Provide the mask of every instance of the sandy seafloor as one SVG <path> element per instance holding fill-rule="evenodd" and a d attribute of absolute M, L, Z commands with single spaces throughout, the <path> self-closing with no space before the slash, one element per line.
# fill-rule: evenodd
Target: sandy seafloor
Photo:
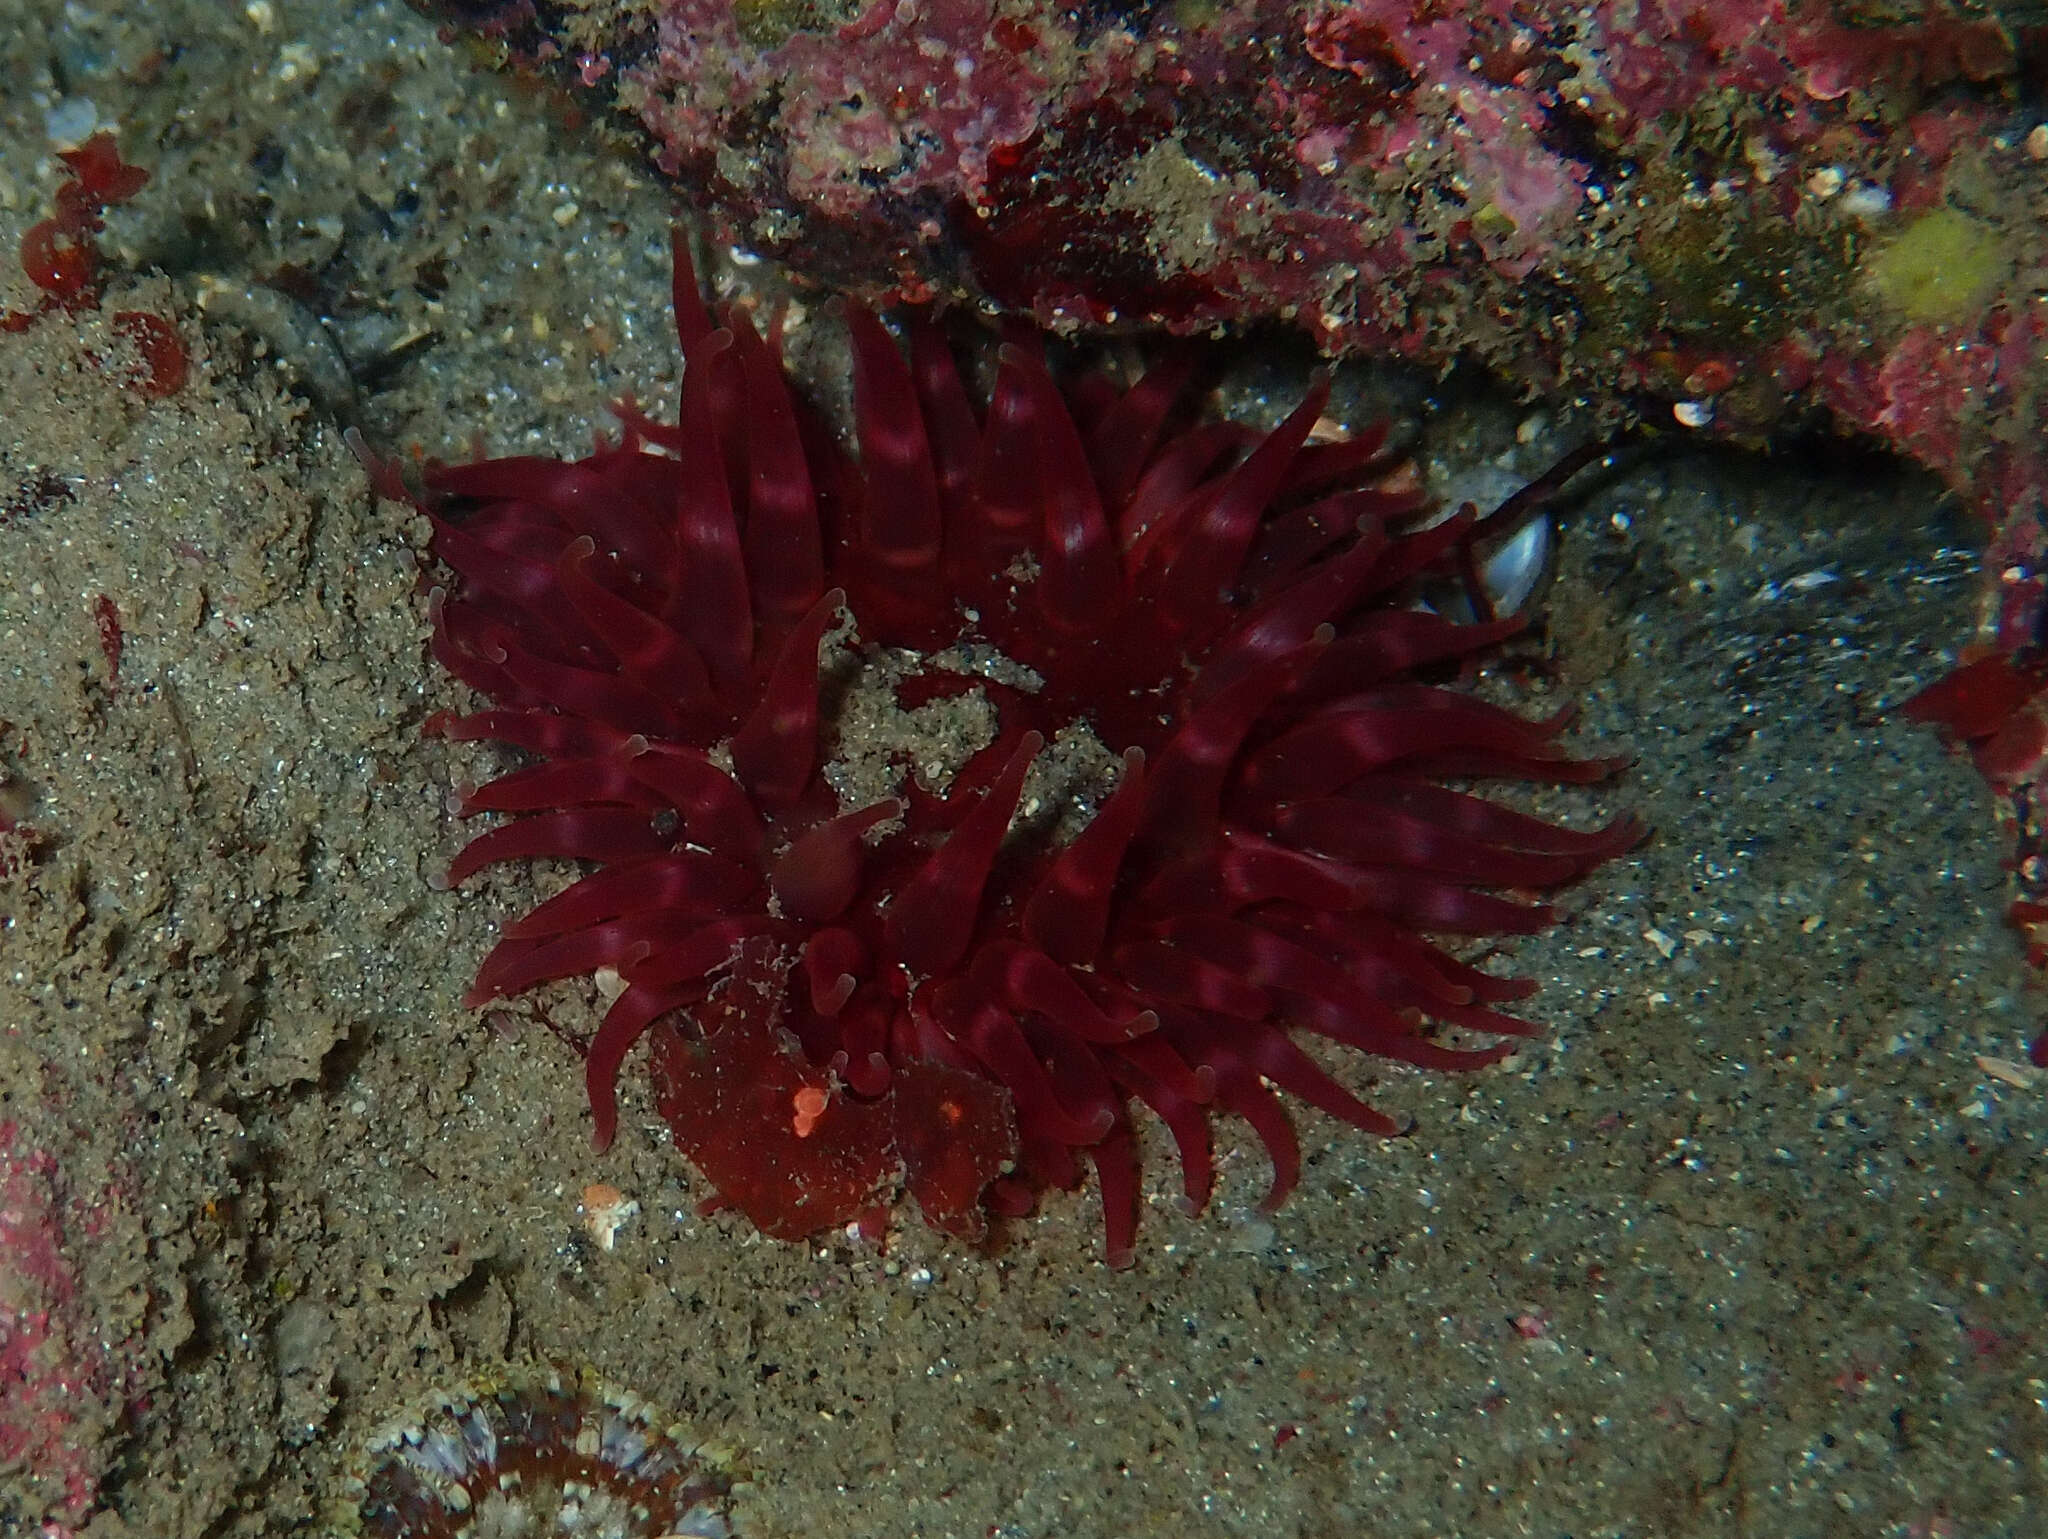
<path fill-rule="evenodd" d="M 45 1309 L 39 1347 L 0 1389 L 0 1424 L 42 1452 L 0 1466 L 0 1533 L 185 1536 L 323 1532 L 359 1440 L 439 1388 L 541 1361 L 592 1366 L 735 1450 L 755 1481 L 737 1515 L 752 1536 L 1931 1536 L 2033 1534 L 2048 1511 L 2046 1089 L 1988 1073 L 1981 1056 L 2018 1061 L 2041 1001 L 1999 916 L 2006 894 L 1988 792 L 1969 769 L 1888 709 L 1944 670 L 1973 616 L 1973 531 L 1932 481 L 1886 460 L 1810 448 L 1764 459 L 1717 447 L 1639 459 L 1569 506 L 1544 632 L 1489 683 L 1540 708 L 1579 698 L 1586 746 L 1636 757 L 1619 788 L 1544 801 L 1574 819 L 1632 805 L 1656 836 L 1570 894 L 1565 927 L 1509 951 L 1549 1031 L 1501 1069 L 1464 1078 L 1351 1065 L 1378 1103 L 1419 1118 L 1417 1137 L 1382 1142 L 1304 1112 L 1302 1188 L 1270 1221 L 1256 1210 L 1266 1164 L 1242 1125 L 1223 1128 L 1219 1200 L 1191 1219 L 1154 1126 L 1137 1265 L 1105 1269 L 1093 1194 L 1056 1197 L 980 1255 L 907 1222 L 883 1249 L 838 1238 L 792 1247 L 695 1208 L 707 1190 L 670 1147 L 632 1065 L 622 1137 L 594 1157 L 573 1054 L 521 1009 L 488 1023 L 457 1002 L 498 921 L 531 901 L 535 874 L 513 867 L 451 895 L 429 884 L 462 839 L 445 799 L 491 760 L 420 738 L 425 714 L 462 698 L 426 661 L 415 520 L 371 501 L 339 426 L 431 453 L 578 449 L 620 392 L 672 403 L 663 189 L 516 82 L 480 74 L 400 5 L 0 2 L 0 250 L 11 254 L 58 184 L 51 133 L 107 122 L 155 180 L 110 222 L 107 308 L 0 338 L 0 792 L 43 837 L 37 860 L 0 883 L 0 1222 L 53 1237 L 55 1271 L 0 1260 L 0 1319 Z M 1571 418 L 1384 378 L 1344 368 L 1337 399 L 1359 421 L 1386 399 L 1420 422 L 1433 472 L 1500 458 L 1526 474 L 1574 438 Z M 106 315 L 128 307 L 174 314 L 198 361 L 183 393 L 148 403 Z M 1291 347 L 1241 349 L 1233 399 L 1284 409 L 1311 363 Z M 612 1183 L 641 1205 L 608 1252 L 592 1244 L 577 1207 L 590 1182 Z M 813 300 L 794 352 L 829 371 L 835 333 Z M 104 593 L 126 630 L 111 683 L 92 615 Z M 96 1516 L 67 1510 L 64 1481 L 98 1483 Z M 9 262 L 0 304 L 36 298 Z"/>

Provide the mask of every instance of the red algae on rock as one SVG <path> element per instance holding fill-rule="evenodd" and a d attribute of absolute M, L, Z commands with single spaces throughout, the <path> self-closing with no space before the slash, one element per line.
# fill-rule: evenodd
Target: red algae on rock
<path fill-rule="evenodd" d="M 579 974 L 617 979 L 585 1066 L 598 1143 L 615 1132 L 614 1081 L 629 1051 L 650 1032 L 660 1108 L 717 1192 L 771 1234 L 800 1235 L 873 1216 L 899 1173 L 931 1223 L 963 1236 L 1096 1169 L 1111 1261 L 1129 1260 L 1139 1204 L 1134 1106 L 1158 1115 L 1177 1145 L 1191 1209 L 1210 1197 L 1214 1115 L 1247 1120 L 1273 1157 L 1272 1205 L 1296 1184 L 1300 1156 L 1282 1091 L 1378 1135 L 1399 1131 L 1301 1047 L 1296 1034 L 1431 1069 L 1470 1069 L 1498 1060 L 1534 1027 L 1500 1009 L 1535 987 L 1464 963 L 1423 937 L 1531 934 L 1555 913 L 1501 894 L 1567 884 L 1637 840 L 1633 819 L 1573 832 L 1441 783 L 1445 777 L 1597 781 L 1620 761 L 1572 759 L 1557 743 L 1566 715 L 1536 722 L 1423 678 L 1498 643 L 1518 621 L 1456 624 L 1416 602 L 1422 580 L 1469 563 L 1472 511 L 1430 525 L 1376 430 L 1334 444 L 1309 442 L 1328 390 L 1322 383 L 1273 431 L 1182 417 L 1190 360 L 1179 357 L 1127 389 L 1098 374 L 1056 384 L 1036 338 L 1017 333 L 978 409 L 934 326 L 910 323 L 908 358 L 874 316 L 851 310 L 856 461 L 793 394 L 773 346 L 736 314 L 713 321 L 680 249 L 674 297 L 686 360 L 677 425 L 628 416 L 624 441 L 573 463 L 520 457 L 429 468 L 418 494 L 359 446 L 381 493 L 417 502 L 453 584 L 431 598 L 435 656 L 495 706 L 433 723 L 447 737 L 510 744 L 532 762 L 459 798 L 462 814 L 506 814 L 453 862 L 452 883 L 493 862 L 561 857 L 597 868 L 507 927 L 470 990 L 474 1006 Z M 890 788 L 854 787 L 838 766 L 847 668 L 894 675 L 899 701 L 973 700 L 990 727 L 942 789 L 899 765 Z"/>
<path fill-rule="evenodd" d="M 70 174 L 56 192 L 56 213 L 30 227 L 23 238 L 19 259 L 24 273 L 45 294 L 40 308 L 26 311 L 0 310 L 0 332 L 23 332 L 46 312 L 96 310 L 100 302 L 98 235 L 103 231 L 105 210 L 133 198 L 149 181 L 149 171 L 123 161 L 111 133 L 101 132 L 60 156 Z M 140 364 L 133 381 L 144 396 L 162 398 L 176 394 L 186 384 L 191 358 L 174 322 L 147 311 L 123 310 L 110 317 L 113 328 L 134 346 Z"/>
<path fill-rule="evenodd" d="M 21 262 L 24 272 L 47 296 L 46 303 L 75 309 L 97 305 L 99 255 L 95 239 L 104 227 L 101 217 L 108 207 L 128 201 L 150 181 L 147 170 L 123 162 L 111 134 L 101 132 L 60 156 L 70 173 L 56 195 L 57 213 L 33 225 L 22 239 Z M 19 329 L 26 319 L 9 315 L 0 319 L 9 329 Z"/>

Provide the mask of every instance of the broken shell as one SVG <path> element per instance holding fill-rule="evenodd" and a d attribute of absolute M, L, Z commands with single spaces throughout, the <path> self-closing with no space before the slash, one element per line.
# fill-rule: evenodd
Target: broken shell
<path fill-rule="evenodd" d="M 617 1230 L 641 1211 L 637 1200 L 626 1197 L 618 1188 L 604 1183 L 593 1183 L 583 1189 L 581 1207 L 584 1226 L 601 1249 L 607 1251 L 614 1249 Z"/>

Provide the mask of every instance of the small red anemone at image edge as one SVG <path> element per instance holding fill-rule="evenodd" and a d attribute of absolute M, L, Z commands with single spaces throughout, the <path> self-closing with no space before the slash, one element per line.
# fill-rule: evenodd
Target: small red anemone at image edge
<path fill-rule="evenodd" d="M 873 315 L 849 307 L 856 458 L 792 389 L 771 336 L 737 313 L 712 316 L 679 240 L 673 296 L 686 365 L 673 427 L 621 406 L 622 438 L 575 462 L 520 456 L 427 467 L 420 490 L 350 436 L 382 496 L 410 501 L 433 522 L 432 554 L 453 575 L 429 597 L 433 655 L 491 706 L 429 722 L 445 738 L 508 745 L 520 766 L 459 798 L 460 813 L 501 815 L 453 861 L 451 885 L 498 861 L 568 860 L 586 874 L 505 927 L 466 998 L 473 1007 L 570 977 L 605 974 L 610 1002 L 585 1058 L 597 1146 L 615 1136 L 615 1081 L 630 1050 L 647 1040 L 657 1108 L 721 1200 L 782 1239 L 881 1221 L 898 1183 L 937 1229 L 965 1238 L 1096 1171 L 1110 1262 L 1130 1262 L 1141 1193 L 1135 1106 L 1155 1113 L 1177 1147 L 1189 1210 L 1210 1198 L 1217 1113 L 1248 1121 L 1271 1157 L 1270 1210 L 1297 1184 L 1301 1154 L 1286 1097 L 1383 1136 L 1403 1126 L 1361 1100 L 1302 1046 L 1306 1037 L 1436 1071 L 1495 1063 L 1537 1028 L 1502 1009 L 1536 987 L 1454 957 L 1439 941 L 1533 934 L 1559 917 L 1526 895 L 1569 883 L 1638 841 L 1632 817 L 1581 832 L 1461 789 L 1478 779 L 1595 782 L 1622 761 L 1572 758 L 1558 742 L 1569 713 L 1534 721 L 1436 681 L 1520 628 L 1515 618 L 1460 623 L 1416 601 L 1425 579 L 1473 569 L 1474 509 L 1431 524 L 1383 429 L 1314 442 L 1325 382 L 1270 432 L 1188 414 L 1193 355 L 1178 353 L 1127 389 L 1095 372 L 1057 384 L 1038 337 L 1013 329 L 985 405 L 976 405 L 938 329 L 913 318 L 903 348 Z M 886 676 L 902 709 L 978 697 L 993 730 L 940 788 L 905 764 L 891 793 L 845 805 L 835 783 L 839 707 L 865 676 Z"/>

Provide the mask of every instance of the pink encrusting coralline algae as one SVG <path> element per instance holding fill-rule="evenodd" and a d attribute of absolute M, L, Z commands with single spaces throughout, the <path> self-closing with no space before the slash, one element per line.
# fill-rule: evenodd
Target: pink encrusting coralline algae
<path fill-rule="evenodd" d="M 658 164 L 737 241 L 873 302 L 953 296 L 990 301 L 1057 325 L 1144 324 L 1189 331 L 1283 317 L 1330 349 L 1392 351 L 1438 367 L 1474 354 L 1526 389 L 1581 396 L 1612 418 L 1638 412 L 1750 434 L 1824 408 L 1842 426 L 1880 437 L 2000 508 L 2048 486 L 2039 432 L 2048 236 L 2035 211 L 2048 184 L 2048 134 L 2024 110 L 2048 30 L 1930 3 L 1902 22 L 1899 8 L 1789 0 L 1570 2 L 1563 0 L 1244 0 L 1214 7 L 1050 6 L 1035 0 L 884 0 L 828 6 L 779 0 L 694 0 L 582 6 L 562 21 L 527 4 L 423 1 L 527 64 L 548 66 L 642 126 Z"/>
<path fill-rule="evenodd" d="M 105 1218 L 96 1194 L 75 1194 L 55 1152 L 35 1145 L 17 1120 L 0 1118 L 0 1473 L 25 1475 L 40 1510 L 14 1516 L 42 1521 L 41 1534 L 59 1536 L 92 1511 L 112 1448 L 102 1434 L 124 1405 L 140 1342 L 109 1342 L 81 1290 L 74 1244 L 94 1237 Z M 0 1505 L 0 1529 L 10 1520 Z"/>

